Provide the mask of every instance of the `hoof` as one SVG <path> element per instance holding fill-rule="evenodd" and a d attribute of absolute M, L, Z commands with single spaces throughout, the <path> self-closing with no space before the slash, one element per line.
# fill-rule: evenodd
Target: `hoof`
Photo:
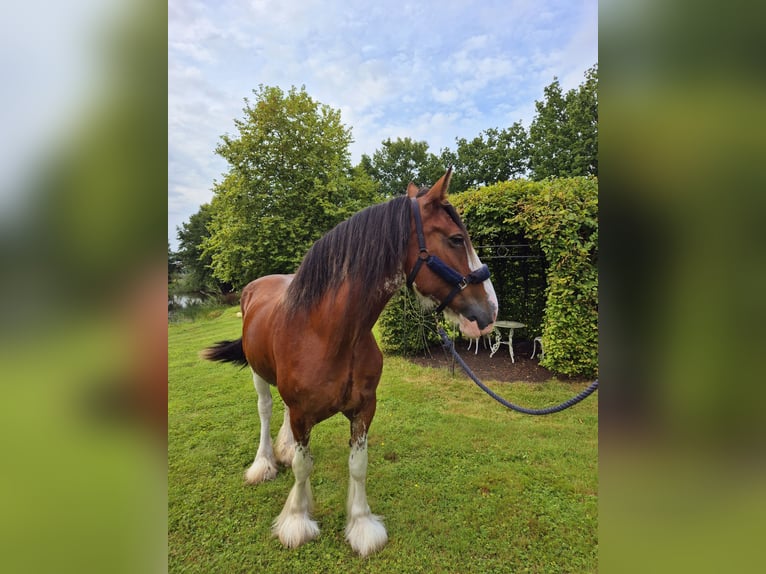
<path fill-rule="evenodd" d="M 388 539 L 386 530 L 380 517 L 369 514 L 350 519 L 346 527 L 346 538 L 353 550 L 361 556 L 365 557 L 379 550 L 386 544 Z"/>
<path fill-rule="evenodd" d="M 278 470 L 274 461 L 264 458 L 256 458 L 252 465 L 248 469 L 245 473 L 245 481 L 249 484 L 255 485 L 276 478 Z"/>

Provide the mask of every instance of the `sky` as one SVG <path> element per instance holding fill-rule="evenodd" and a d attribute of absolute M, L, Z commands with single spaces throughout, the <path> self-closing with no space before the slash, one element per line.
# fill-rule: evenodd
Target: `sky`
<path fill-rule="evenodd" d="M 505 128 L 519 120 L 527 129 L 535 113 L 534 102 L 543 98 L 543 88 L 557 78 L 565 90 L 577 87 L 584 79 L 584 72 L 598 61 L 597 0 L 484 0 L 477 2 L 446 0 L 415 2 L 380 0 L 376 2 L 347 0 L 169 0 L 168 9 L 168 236 L 172 249 L 177 246 L 176 229 L 212 197 L 212 186 L 227 170 L 227 163 L 214 153 L 222 134 L 236 135 L 234 120 L 243 117 L 244 102 L 260 84 L 288 89 L 303 86 L 313 99 L 341 111 L 341 122 L 352 129 L 351 160 L 356 165 L 363 154 L 372 155 L 385 139 L 406 138 L 427 142 L 433 154 L 448 146 L 454 151 L 456 138 L 474 138 L 487 128 Z"/>

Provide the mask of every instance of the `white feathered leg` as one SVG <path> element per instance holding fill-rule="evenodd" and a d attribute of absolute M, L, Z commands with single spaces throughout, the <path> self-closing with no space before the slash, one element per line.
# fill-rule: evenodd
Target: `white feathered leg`
<path fill-rule="evenodd" d="M 313 499 L 309 480 L 309 476 L 313 467 L 313 461 L 307 445 L 296 445 L 292 466 L 295 477 L 295 483 L 281 512 L 274 522 L 272 528 L 273 534 L 278 537 L 281 543 L 288 548 L 294 548 L 317 537 L 319 533 L 318 524 L 309 517 L 313 506 Z"/>
<path fill-rule="evenodd" d="M 269 384 L 253 371 L 254 384 L 258 395 L 258 410 L 260 422 L 260 436 L 258 449 L 254 461 L 245 474 L 245 481 L 250 484 L 255 484 L 274 479 L 277 475 L 277 467 L 270 436 L 270 423 L 272 412 L 272 398 Z"/>
<path fill-rule="evenodd" d="M 387 542 L 387 533 L 380 517 L 372 514 L 367 502 L 366 491 L 366 480 L 368 460 L 367 449 L 367 439 L 365 435 L 352 446 L 349 458 L 349 471 L 350 475 L 347 505 L 348 521 L 345 531 L 347 540 L 354 551 L 364 557 L 382 548 Z"/>

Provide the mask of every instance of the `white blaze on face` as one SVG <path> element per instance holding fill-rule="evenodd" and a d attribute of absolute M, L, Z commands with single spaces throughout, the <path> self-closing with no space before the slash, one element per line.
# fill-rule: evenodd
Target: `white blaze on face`
<path fill-rule="evenodd" d="M 490 280 L 488 279 L 483 282 L 483 286 L 490 302 L 494 309 L 493 318 L 493 323 L 496 318 L 499 306 L 496 294 L 493 286 Z M 483 265 L 471 244 L 467 244 L 466 247 L 468 262 L 470 268 L 473 272 L 478 269 Z"/>

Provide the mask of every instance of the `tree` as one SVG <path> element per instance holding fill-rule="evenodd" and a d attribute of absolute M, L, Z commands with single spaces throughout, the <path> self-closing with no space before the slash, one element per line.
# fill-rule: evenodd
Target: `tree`
<path fill-rule="evenodd" d="M 382 147 L 374 152 L 371 158 L 364 153 L 359 166 L 379 185 L 380 193 L 386 198 L 392 197 L 405 193 L 408 183 L 412 181 L 417 184 L 428 185 L 442 176 L 446 167 L 438 157 L 428 151 L 428 143 L 424 141 L 415 141 L 409 138 L 397 138 L 396 142 L 388 138 L 382 142 Z"/>
<path fill-rule="evenodd" d="M 177 229 L 177 235 L 179 242 L 179 247 L 175 255 L 178 267 L 182 275 L 180 279 L 183 292 L 224 293 L 231 291 L 231 285 L 216 279 L 213 275 L 211 267 L 212 262 L 210 253 L 204 253 L 202 245 L 204 240 L 210 236 L 208 226 L 212 219 L 212 209 L 210 204 L 203 204 L 198 211 Z"/>
<path fill-rule="evenodd" d="M 531 124 L 529 132 L 530 154 L 530 163 L 533 179 L 539 180 L 549 177 L 568 177 L 586 175 L 598 175 L 598 69 L 596 65 L 585 72 L 585 80 L 579 87 L 564 94 L 557 79 L 544 89 L 544 100 L 535 102 L 537 114 Z"/>
<path fill-rule="evenodd" d="M 251 280 L 266 274 L 293 272 L 312 243 L 330 228 L 377 199 L 374 186 L 365 173 L 351 168 L 348 147 L 351 141 L 351 130 L 341 123 L 340 112 L 313 100 L 303 88 L 284 92 L 279 88 L 260 86 L 254 92 L 255 102 L 245 99 L 244 117 L 235 121 L 237 136 L 223 135 L 216 152 L 228 161 L 229 169 L 222 181 L 215 184 L 211 220 L 208 226 L 211 235 L 203 240 L 203 254 L 210 257 L 212 272 L 217 279 L 241 287 Z"/>
<path fill-rule="evenodd" d="M 168 252 L 168 282 L 169 284 L 177 274 L 180 268 L 179 261 L 178 263 L 177 255 L 171 250 L 169 241 L 167 242 Z"/>
<path fill-rule="evenodd" d="M 450 156 L 449 149 L 443 152 L 444 158 L 454 158 L 455 171 L 460 175 L 455 187 L 460 190 L 472 187 L 484 186 L 524 176 L 527 172 L 529 163 L 529 148 L 526 131 L 519 121 L 504 129 L 491 128 L 483 131 L 480 135 L 469 141 L 464 138 L 456 139 L 457 151 Z"/>

